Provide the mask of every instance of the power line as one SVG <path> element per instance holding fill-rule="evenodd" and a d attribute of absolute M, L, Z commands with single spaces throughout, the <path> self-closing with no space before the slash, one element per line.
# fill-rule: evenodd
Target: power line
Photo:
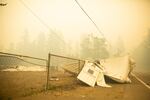
<path fill-rule="evenodd" d="M 23 5 L 24 7 L 30 11 L 33 16 L 39 20 L 39 22 L 40 22 L 48 29 L 49 29 L 50 32 L 53 33 L 54 36 L 55 31 L 52 30 L 47 23 L 44 22 L 46 21 L 44 21 L 31 9 L 32 8 L 28 6 L 23 0 L 19 0 Z M 58 36 L 56 32 L 55 36 L 56 36 L 64 43 L 65 43 L 59 35 Z"/>
<path fill-rule="evenodd" d="M 54 31 L 40 18 L 28 5 L 22 0 L 18 0 L 24 5 L 24 7 L 28 9 L 32 14 L 33 15 L 43 24 L 46 28 L 50 29 L 50 31 Z"/>
<path fill-rule="evenodd" d="M 98 26 L 87 13 L 80 4 L 77 0 L 75 0 L 75 1 L 81 9 L 92 22 L 98 31 L 103 37 L 106 41 L 108 44 L 110 48 L 111 46 L 111 44 L 106 38 Z"/>
<path fill-rule="evenodd" d="M 104 37 L 104 35 L 101 30 L 100 30 L 98 26 L 87 13 L 80 4 L 77 0 L 75 0 L 75 1 L 82 10 L 86 15 L 92 22 L 100 34 Z"/>
<path fill-rule="evenodd" d="M 53 34 L 56 32 L 52 30 L 46 22 L 45 24 L 45 20 L 44 22 L 32 9 L 22 0 L 18 0 L 23 4 L 23 6 L 29 10 L 32 14 L 34 16 L 47 28 L 49 29 L 51 33 L 54 33 L 52 34 L 56 36 L 64 43 L 65 43 L 63 39 L 62 41 L 62 38 L 57 34 Z M 75 1 L 86 15 L 92 22 L 98 31 L 103 37 L 104 38 L 105 38 L 104 34 L 103 34 L 97 25 L 87 13 L 79 3 L 77 0 L 75 0 Z M 107 40 L 107 42 L 108 42 L 108 41 Z"/>

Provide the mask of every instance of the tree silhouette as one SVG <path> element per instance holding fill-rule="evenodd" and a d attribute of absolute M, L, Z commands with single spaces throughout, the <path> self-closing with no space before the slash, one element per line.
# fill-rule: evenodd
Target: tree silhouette
<path fill-rule="evenodd" d="M 102 58 L 103 59 L 109 57 L 109 52 L 107 51 L 107 47 L 105 39 L 97 37 L 95 37 L 91 34 L 92 35 L 89 35 L 81 40 L 81 52 L 82 56 L 81 54 L 82 58 L 84 58 L 97 59 Z"/>
<path fill-rule="evenodd" d="M 48 53 L 46 49 L 48 49 L 46 47 L 46 43 L 47 41 L 44 33 L 41 32 L 38 36 L 36 40 L 35 46 L 35 50 L 37 54 L 36 55 L 40 56 L 38 57 L 42 57 L 42 58 L 47 56 L 47 52 Z"/>
<path fill-rule="evenodd" d="M 82 58 L 86 59 L 84 58 L 88 59 L 87 58 L 91 59 L 93 57 L 92 54 L 93 44 L 92 46 L 92 41 L 90 41 L 90 37 L 92 36 L 89 35 L 87 36 L 83 36 L 85 37 L 81 38 L 81 51 L 80 55 L 81 53 L 81 58 Z"/>
<path fill-rule="evenodd" d="M 30 45 L 31 43 L 29 37 L 29 33 L 27 29 L 24 31 L 24 34 L 21 39 L 21 40 L 18 44 L 16 49 L 18 49 L 18 53 L 26 55 L 32 54 L 29 52 L 31 52 L 30 48 L 31 49 Z"/>
<path fill-rule="evenodd" d="M 55 32 L 57 31 L 54 32 L 49 34 L 47 42 L 47 50 L 52 53 L 57 54 L 61 54 L 59 55 L 65 54 L 65 50 L 66 50 L 64 38 L 62 33 L 60 32 Z"/>
<path fill-rule="evenodd" d="M 123 39 L 119 36 L 116 43 L 114 47 L 116 48 L 114 48 L 115 50 L 114 54 L 113 52 L 114 56 L 120 56 L 124 54 L 125 52 L 125 48 Z"/>

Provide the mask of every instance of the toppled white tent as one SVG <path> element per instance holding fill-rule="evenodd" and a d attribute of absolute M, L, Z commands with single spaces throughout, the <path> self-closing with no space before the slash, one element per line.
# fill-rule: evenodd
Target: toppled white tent
<path fill-rule="evenodd" d="M 105 82 L 103 73 L 103 69 L 99 66 L 96 65 L 96 64 L 88 62 L 89 61 L 86 61 L 83 68 L 77 77 L 78 79 L 87 84 L 93 87 L 95 86 L 95 83 L 97 83 L 97 85 L 105 87 L 109 87 Z"/>
<path fill-rule="evenodd" d="M 93 87 L 94 87 L 99 73 L 100 73 L 101 70 L 96 66 L 92 63 L 90 63 L 86 62 L 82 70 L 77 77 L 78 79 L 84 82 Z"/>
<path fill-rule="evenodd" d="M 91 62 L 85 61 L 85 63 L 82 69 L 79 74 L 78 73 L 78 66 L 71 67 L 73 66 L 67 66 L 63 67 L 64 71 L 68 72 L 72 74 L 77 74 L 79 75 L 77 77 L 79 80 L 93 87 L 94 87 L 97 82 L 98 87 L 99 86 L 106 87 L 110 87 L 110 86 L 106 84 L 105 80 L 104 75 L 108 77 L 117 82 L 122 83 L 129 83 L 132 81 L 129 79 L 129 75 L 134 67 L 135 67 L 135 63 L 133 59 L 130 56 L 126 55 L 128 56 L 116 57 L 107 59 L 98 61 L 99 62 Z"/>
<path fill-rule="evenodd" d="M 129 78 L 129 74 L 132 70 L 133 69 L 133 65 L 135 64 L 132 59 L 128 56 L 122 56 L 124 57 L 119 57 L 107 59 L 105 60 L 101 60 L 101 64 L 104 68 L 104 75 L 105 75 L 118 82 L 123 83 L 127 82 L 127 83 L 129 82 L 130 84 L 131 80 Z"/>
<path fill-rule="evenodd" d="M 111 87 L 111 86 L 106 84 L 103 72 L 100 72 L 98 75 L 97 79 L 96 82 L 97 80 L 97 85 L 103 87 Z"/>
<path fill-rule="evenodd" d="M 132 59 L 128 56 L 123 56 L 125 57 L 120 57 L 114 58 L 103 60 L 100 61 L 100 65 L 97 63 L 92 63 L 86 62 L 83 68 L 77 77 L 78 79 L 87 84 L 93 87 L 95 86 L 95 83 L 97 83 L 97 85 L 104 87 L 111 87 L 105 83 L 104 75 L 108 76 L 110 78 L 115 81 L 122 83 L 129 83 L 132 81 L 129 79 L 129 75 L 133 68 L 134 65 L 135 67 L 135 64 Z"/>

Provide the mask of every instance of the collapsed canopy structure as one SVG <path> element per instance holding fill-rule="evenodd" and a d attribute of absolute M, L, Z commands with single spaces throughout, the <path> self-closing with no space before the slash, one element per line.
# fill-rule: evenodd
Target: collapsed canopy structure
<path fill-rule="evenodd" d="M 113 80 L 120 83 L 131 83 L 131 80 L 129 78 L 129 74 L 130 74 L 132 70 L 135 65 L 135 63 L 133 59 L 131 57 L 127 56 L 125 56 L 121 57 L 111 58 L 107 59 L 94 62 L 85 61 L 85 63 L 82 69 L 78 75 L 77 78 L 81 81 L 85 83 L 90 86 L 94 87 L 96 83 L 99 86 L 106 87 L 110 87 L 110 86 L 106 84 L 104 76 L 105 75 L 112 79 Z M 69 68 L 63 68 L 69 72 L 74 73 L 76 74 L 77 73 L 73 70 Z"/>
<path fill-rule="evenodd" d="M 103 60 L 102 59 L 101 64 L 104 68 L 104 75 L 105 75 L 118 82 L 123 83 L 130 83 L 131 81 L 129 78 L 129 74 L 130 74 L 133 68 L 134 66 L 135 68 L 135 63 L 133 59 L 127 55 L 127 56 L 120 57 L 114 58 Z"/>

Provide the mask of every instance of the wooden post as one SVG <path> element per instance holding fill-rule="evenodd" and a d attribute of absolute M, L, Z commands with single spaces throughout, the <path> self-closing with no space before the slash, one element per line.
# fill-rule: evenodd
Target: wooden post
<path fill-rule="evenodd" d="M 47 79 L 46 90 L 50 89 L 49 88 L 49 79 L 50 67 L 50 59 L 51 61 L 50 57 L 51 59 L 51 54 L 49 52 L 48 56 L 47 69 Z"/>

